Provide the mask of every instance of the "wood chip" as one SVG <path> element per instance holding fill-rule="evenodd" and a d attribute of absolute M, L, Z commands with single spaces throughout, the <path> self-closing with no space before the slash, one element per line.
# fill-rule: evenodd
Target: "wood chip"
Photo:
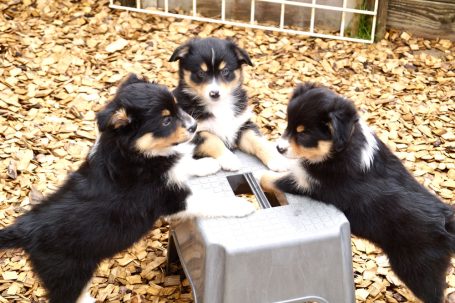
<path fill-rule="evenodd" d="M 109 9 L 107 1 L 0 0 L 0 164 L 0 224 L 7 227 L 31 204 L 41 203 L 42 197 L 54 191 L 85 158 L 96 137 L 96 114 L 115 93 L 117 83 L 129 72 L 136 72 L 171 88 L 176 87 L 178 63 L 167 62 L 174 49 L 193 36 L 233 37 L 248 53 L 256 66 L 244 68 L 244 82 L 252 109 L 256 115 L 254 119 L 267 138 L 276 140 L 286 127 L 286 107 L 289 95 L 298 82 L 311 81 L 324 84 L 354 101 L 365 119 L 419 181 L 448 203 L 455 204 L 455 87 L 455 44 L 449 40 L 428 40 L 395 31 L 388 32 L 385 39 L 374 44 L 363 44 L 314 38 L 167 18 Z M 179 264 L 172 264 L 170 276 L 165 276 L 168 234 L 168 223 L 159 221 L 151 232 L 131 248 L 101 263 L 94 277 L 90 292 L 101 302 L 133 302 L 137 303 L 192 302 L 191 287 Z M 352 244 L 357 303 L 418 302 L 392 272 L 388 259 L 381 250 L 367 241 L 353 237 Z M 0 302 L 45 302 L 45 291 L 33 271 L 24 252 L 19 250 L 1 251 Z M 449 269 L 447 279 L 451 292 L 455 291 L 454 269 Z"/>

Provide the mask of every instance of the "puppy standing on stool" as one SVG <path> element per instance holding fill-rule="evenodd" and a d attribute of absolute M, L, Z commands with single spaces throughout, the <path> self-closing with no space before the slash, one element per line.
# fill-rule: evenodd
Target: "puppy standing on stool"
<path fill-rule="evenodd" d="M 404 283 L 413 291 L 415 295 L 426 303 L 442 303 L 445 284 L 445 277 L 451 256 L 455 251 L 455 228 L 454 211 L 452 207 L 443 203 L 415 180 L 398 159 L 372 132 L 364 122 L 360 121 L 355 108 L 351 102 L 327 89 L 310 84 L 297 87 L 288 105 L 288 124 L 281 142 L 277 146 L 278 150 L 287 157 L 297 159 L 298 163 L 289 174 L 279 174 L 268 171 L 261 179 L 261 185 L 266 190 L 275 190 L 304 195 L 335 206 L 345 214 L 350 223 L 353 234 L 367 239 L 381 247 L 388 256 L 393 270 Z"/>
<path fill-rule="evenodd" d="M 70 175 L 63 186 L 30 211 L 19 217 L 14 224 L 0 231 L 0 248 L 23 248 L 28 254 L 34 269 L 47 289 L 50 303 L 95 302 L 87 292 L 83 292 L 100 262 L 129 247 L 147 233 L 160 216 L 170 216 L 183 217 L 196 215 L 209 217 L 224 216 L 244 216 L 253 212 L 254 208 L 250 203 L 235 198 L 228 201 L 212 200 L 192 195 L 185 181 L 189 173 L 207 174 L 216 172 L 219 168 L 215 160 L 209 158 L 197 160 L 184 158 L 178 151 L 179 146 L 192 139 L 197 126 L 194 120 L 177 105 L 170 91 L 163 87 L 131 75 L 120 86 L 115 97 L 97 117 L 101 135 L 87 160 L 78 170 Z"/>
<path fill-rule="evenodd" d="M 194 153 L 196 158 L 211 157 L 217 159 L 223 169 L 234 171 L 240 169 L 241 163 L 231 150 L 237 147 L 243 151 L 256 156 L 271 170 L 280 171 L 287 170 L 286 161 L 266 139 L 262 137 L 257 126 L 251 120 L 252 113 L 249 108 L 246 92 L 242 87 L 243 78 L 242 69 L 243 64 L 253 65 L 247 53 L 231 41 L 214 38 L 194 39 L 176 49 L 170 58 L 171 62 L 179 60 L 179 85 L 173 92 L 180 106 L 194 118 L 198 121 L 198 132 L 194 141 L 196 145 Z"/>

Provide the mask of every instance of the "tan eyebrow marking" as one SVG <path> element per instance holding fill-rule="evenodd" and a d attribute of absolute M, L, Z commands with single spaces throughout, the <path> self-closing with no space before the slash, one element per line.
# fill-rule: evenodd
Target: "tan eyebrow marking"
<path fill-rule="evenodd" d="M 225 68 L 227 64 L 225 61 L 221 61 L 219 65 L 219 70 L 221 70 Z"/>
<path fill-rule="evenodd" d="M 207 72 L 208 68 L 206 64 L 207 63 L 202 63 L 200 66 L 201 70 L 204 70 L 202 71 Z"/>
<path fill-rule="evenodd" d="M 165 109 L 163 111 L 162 109 L 161 115 L 164 117 L 172 115 L 171 114 L 171 112 L 169 110 Z"/>
<path fill-rule="evenodd" d="M 126 110 L 123 108 L 119 108 L 112 116 L 110 122 L 114 127 L 115 128 L 119 128 L 119 127 L 127 125 L 130 121 L 130 119 L 127 114 Z"/>
<path fill-rule="evenodd" d="M 305 129 L 306 128 L 302 125 L 298 125 L 300 126 L 297 126 L 296 131 L 299 133 L 303 132 Z"/>

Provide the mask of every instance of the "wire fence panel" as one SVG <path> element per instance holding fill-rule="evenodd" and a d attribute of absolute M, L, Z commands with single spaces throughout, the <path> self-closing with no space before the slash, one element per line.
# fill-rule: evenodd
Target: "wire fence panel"
<path fill-rule="evenodd" d="M 211 1 L 209 6 L 207 0 L 148 0 L 120 1 L 129 5 L 121 4 L 110 0 L 110 7 L 114 9 L 122 9 L 136 12 L 207 22 L 224 24 L 236 26 L 289 33 L 317 37 L 367 43 L 374 43 L 378 5 L 379 0 L 339 0 L 340 5 L 321 4 L 321 0 L 298 0 L 294 1 L 282 0 L 248 0 L 242 0 L 240 14 L 248 12 L 243 21 L 239 16 L 232 17 L 230 8 L 234 2 L 238 7 L 237 1 L 217 0 Z M 327 22 L 331 22 L 331 29 L 323 25 Z M 352 1 L 361 2 L 352 8 Z M 276 20 L 272 20 L 271 15 L 276 15 Z M 199 4 L 203 2 L 203 7 Z M 229 18 L 227 16 L 229 10 Z"/>

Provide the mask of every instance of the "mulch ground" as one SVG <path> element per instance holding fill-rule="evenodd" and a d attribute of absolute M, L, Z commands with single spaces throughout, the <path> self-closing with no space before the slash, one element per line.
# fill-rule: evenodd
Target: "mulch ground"
<path fill-rule="evenodd" d="M 0 147 L 0 224 L 5 227 L 45 195 L 55 190 L 68 173 L 80 165 L 96 137 L 95 114 L 115 92 L 115 85 L 128 72 L 137 72 L 173 88 L 177 82 L 177 64 L 167 62 L 174 48 L 193 36 L 233 37 L 248 52 L 256 66 L 245 68 L 245 85 L 249 93 L 251 105 L 257 114 L 257 122 L 268 137 L 275 140 L 285 126 L 285 111 L 288 95 L 297 83 L 309 80 L 323 83 L 355 101 L 363 116 L 418 180 L 448 203 L 455 204 L 455 137 L 454 133 L 455 87 L 455 45 L 447 40 L 427 40 L 415 38 L 405 33 L 389 32 L 384 40 L 372 45 L 318 39 L 209 24 L 154 17 L 149 15 L 109 10 L 106 1 L 22 0 L 3 0 L 0 4 Z M 165 222 L 160 221 L 150 235 L 125 252 L 101 264 L 93 280 L 91 292 L 101 302 L 192 302 L 189 284 L 176 264 L 174 273 L 170 277 L 163 274 L 167 247 L 168 229 Z M 352 238 L 357 302 L 416 302 L 413 296 L 392 273 L 387 259 L 380 249 L 363 240 Z M 0 251 L 0 302 L 44 302 L 45 293 L 21 250 Z M 447 274 L 448 293 L 455 291 L 455 275 L 452 267 Z"/>

